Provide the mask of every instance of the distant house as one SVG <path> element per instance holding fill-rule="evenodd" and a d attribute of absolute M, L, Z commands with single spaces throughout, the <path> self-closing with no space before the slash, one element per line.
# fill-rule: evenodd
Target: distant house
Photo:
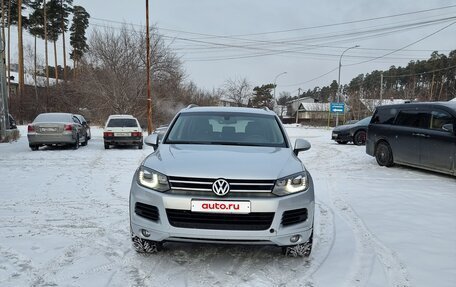
<path fill-rule="evenodd" d="M 315 120 L 328 119 L 329 115 L 330 105 L 330 103 L 300 103 L 297 113 L 298 115 L 298 121 Z"/>
<path fill-rule="evenodd" d="M 315 99 L 310 97 L 305 97 L 301 98 L 287 102 L 287 114 L 291 116 L 294 116 L 299 107 L 301 103 L 314 103 L 319 102 Z"/>
<path fill-rule="evenodd" d="M 11 70 L 10 75 L 10 80 L 11 88 L 10 90 L 12 95 L 17 95 L 17 91 L 19 83 L 19 73 Z M 24 85 L 27 86 L 34 87 L 35 85 L 35 80 L 33 76 L 33 75 L 28 74 L 24 74 Z M 42 88 L 46 87 L 46 77 L 41 76 L 37 76 L 36 79 L 36 86 L 40 88 Z M 54 78 L 49 78 L 49 85 L 51 86 L 55 85 L 56 81 Z"/>

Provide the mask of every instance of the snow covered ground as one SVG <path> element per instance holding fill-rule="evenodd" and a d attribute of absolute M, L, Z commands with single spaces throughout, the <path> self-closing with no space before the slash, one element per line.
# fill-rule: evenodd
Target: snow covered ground
<path fill-rule="evenodd" d="M 383 168 L 378 166 L 374 159 L 365 154 L 365 148 L 351 145 L 338 145 L 330 140 L 330 129 L 288 127 L 288 133 L 292 138 L 301 137 L 311 141 L 312 149 L 299 154 L 314 178 L 316 194 L 316 229 L 314 250 L 309 259 L 284 258 L 277 247 L 182 244 L 167 244 L 165 250 L 158 254 L 149 256 L 139 255 L 131 248 L 129 233 L 128 202 L 129 188 L 133 173 L 141 161 L 153 150 L 149 146 L 142 150 L 128 148 L 103 150 L 101 129 L 92 129 L 93 137 L 88 146 L 78 150 L 64 149 L 41 150 L 33 153 L 28 147 L 25 129 L 21 127 L 22 138 L 17 142 L 0 146 L 0 286 L 327 286 L 332 287 L 383 286 L 456 286 L 456 178 L 405 167 Z"/>

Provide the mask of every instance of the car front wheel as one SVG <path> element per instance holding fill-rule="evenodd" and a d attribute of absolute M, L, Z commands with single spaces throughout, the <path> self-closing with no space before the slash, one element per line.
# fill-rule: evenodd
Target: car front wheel
<path fill-rule="evenodd" d="M 354 144 L 359 146 L 360 145 L 365 145 L 366 139 L 366 132 L 362 130 L 357 132 L 356 132 L 354 136 L 354 141 L 353 139 Z"/>
<path fill-rule="evenodd" d="M 380 142 L 377 146 L 375 154 L 376 160 L 379 165 L 382 166 L 390 167 L 394 165 L 393 159 L 393 155 L 390 147 L 388 143 L 384 142 Z"/>

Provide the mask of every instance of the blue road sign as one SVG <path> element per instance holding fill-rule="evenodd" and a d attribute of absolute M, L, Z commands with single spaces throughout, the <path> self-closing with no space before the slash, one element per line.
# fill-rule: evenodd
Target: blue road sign
<path fill-rule="evenodd" d="M 337 103 L 333 102 L 335 103 L 330 103 L 330 112 L 333 113 L 344 113 L 345 106 L 344 103 Z"/>

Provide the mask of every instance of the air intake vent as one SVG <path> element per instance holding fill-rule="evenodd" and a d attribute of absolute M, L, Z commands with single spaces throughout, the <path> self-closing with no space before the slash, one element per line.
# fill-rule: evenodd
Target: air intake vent
<path fill-rule="evenodd" d="M 206 229 L 225 230 L 266 230 L 270 228 L 275 213 L 260 213 L 238 214 L 225 214 L 209 213 L 193 212 L 186 210 L 166 209 L 168 219 L 171 225 L 175 227 L 186 228 Z"/>
<path fill-rule="evenodd" d="M 284 226 L 295 224 L 306 221 L 308 216 L 307 209 L 303 208 L 304 209 L 298 209 L 285 211 L 283 214 L 281 224 Z"/>
<path fill-rule="evenodd" d="M 139 216 L 146 218 L 150 220 L 157 221 L 159 220 L 159 212 L 157 207 L 155 206 L 148 205 L 143 203 L 137 202 L 135 205 L 135 213 Z"/>

